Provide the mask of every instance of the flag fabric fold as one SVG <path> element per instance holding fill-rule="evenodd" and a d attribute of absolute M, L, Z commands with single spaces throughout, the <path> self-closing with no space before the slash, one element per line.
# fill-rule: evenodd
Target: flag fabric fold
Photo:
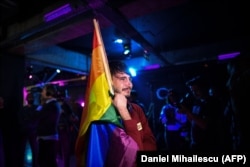
<path fill-rule="evenodd" d="M 137 144 L 130 136 L 126 135 L 125 131 L 121 128 L 112 123 L 98 121 L 92 123 L 90 128 L 89 139 L 88 146 L 88 150 L 86 154 L 86 159 L 85 164 L 89 167 L 134 167 L 136 159 L 136 155 L 138 148 Z"/>

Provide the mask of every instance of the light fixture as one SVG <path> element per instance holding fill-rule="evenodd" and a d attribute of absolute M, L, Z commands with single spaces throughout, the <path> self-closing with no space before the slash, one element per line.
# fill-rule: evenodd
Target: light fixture
<path fill-rule="evenodd" d="M 122 44 L 123 42 L 124 41 L 120 38 L 116 38 L 118 39 L 114 40 L 114 43 Z"/>
<path fill-rule="evenodd" d="M 146 50 L 144 50 L 143 53 L 143 57 L 147 60 L 149 61 L 149 52 Z"/>
<path fill-rule="evenodd" d="M 129 39 L 125 40 L 123 44 L 123 50 L 124 48 L 123 53 L 125 56 L 130 56 L 131 52 L 131 43 Z"/>
<path fill-rule="evenodd" d="M 229 53 L 218 55 L 217 59 L 218 57 L 218 61 L 219 60 L 231 59 L 236 57 L 240 55 L 240 52 L 232 52 L 230 53 Z"/>
<path fill-rule="evenodd" d="M 50 79 L 49 77 L 45 83 L 47 83 L 54 79 L 57 74 L 61 72 L 59 69 L 56 69 L 54 73 L 50 76 Z"/>
<path fill-rule="evenodd" d="M 26 70 L 28 78 L 31 79 L 33 78 L 33 66 L 31 65 L 29 66 L 28 66 Z"/>
<path fill-rule="evenodd" d="M 70 4 L 66 4 L 62 6 L 44 15 L 44 18 L 45 22 L 48 22 L 56 19 L 63 16 L 64 15 L 65 15 L 69 13 L 73 10 Z"/>
<path fill-rule="evenodd" d="M 136 74 L 136 69 L 135 69 L 131 67 L 130 66 L 129 71 L 132 77 L 134 77 L 138 74 Z"/>

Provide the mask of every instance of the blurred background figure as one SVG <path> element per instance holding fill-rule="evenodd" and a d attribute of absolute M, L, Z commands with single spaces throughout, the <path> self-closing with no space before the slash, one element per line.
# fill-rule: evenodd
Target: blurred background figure
<path fill-rule="evenodd" d="M 72 149 L 73 151 L 74 141 L 74 133 L 77 133 L 78 131 L 78 127 L 77 125 L 79 120 L 78 116 L 74 113 L 72 108 L 68 100 L 69 100 L 67 89 L 65 89 L 59 91 L 58 100 L 61 106 L 61 112 L 59 121 L 58 126 L 59 137 L 58 148 L 59 154 L 61 158 L 63 163 L 63 167 L 70 167 L 70 163 L 71 155 L 73 154 Z"/>
<path fill-rule="evenodd" d="M 231 125 L 233 117 L 232 114 L 231 110 L 229 106 L 228 101 L 229 95 L 227 90 L 226 89 L 225 85 L 221 86 L 215 84 L 209 88 L 209 95 L 217 100 L 218 100 L 218 105 L 221 115 L 220 114 L 221 120 L 221 132 L 218 137 L 220 138 L 221 142 L 221 149 L 224 151 L 232 151 L 233 146 L 232 133 L 232 125 Z"/>
<path fill-rule="evenodd" d="M 243 52 L 245 53 L 242 53 L 237 57 L 231 60 L 227 65 L 227 70 L 229 75 L 228 80 L 226 85 L 228 89 L 229 94 L 229 98 L 227 110 L 225 110 L 225 114 L 231 118 L 231 124 L 233 145 L 233 149 L 239 151 L 247 151 L 250 149 L 249 142 L 250 141 L 249 136 L 249 130 L 247 125 L 249 121 L 248 113 L 247 111 L 249 107 L 249 101 L 248 97 L 250 93 L 250 70 L 249 53 L 247 52 Z"/>
<path fill-rule="evenodd" d="M 21 130 L 21 155 L 23 167 L 25 163 L 24 163 L 26 152 L 27 145 L 29 145 L 31 149 L 32 157 L 32 167 L 38 167 L 38 151 L 37 132 L 37 127 L 38 123 L 37 119 L 38 113 L 40 111 L 37 111 L 38 105 L 35 105 L 34 102 L 34 94 L 31 92 L 29 92 L 26 97 L 26 105 L 24 105 L 23 109 L 20 113 L 19 115 L 19 119 Z"/>
<path fill-rule="evenodd" d="M 37 128 L 37 132 L 39 147 L 38 157 L 39 167 L 56 167 L 58 166 L 57 162 L 58 148 L 59 133 L 58 132 L 58 124 L 60 116 L 61 110 L 61 106 L 57 99 L 58 92 L 57 87 L 57 86 L 52 84 L 48 84 L 43 87 L 41 94 L 42 102 L 42 104 L 43 104 L 38 116 L 39 120 Z"/>
<path fill-rule="evenodd" d="M 166 146 L 166 150 L 170 151 L 185 150 L 187 149 L 188 133 L 188 124 L 187 115 L 184 113 L 179 112 L 178 103 L 179 105 L 179 98 L 177 94 L 173 89 L 169 89 L 167 93 L 166 99 L 166 103 L 162 108 L 160 115 L 160 120 L 162 124 L 164 127 L 164 139 Z"/>
<path fill-rule="evenodd" d="M 180 104 L 180 112 L 186 113 L 189 120 L 191 124 L 190 133 L 190 149 L 193 151 L 218 151 L 222 150 L 222 141 L 220 137 L 222 130 L 221 120 L 223 111 L 221 109 L 221 105 L 217 99 L 209 95 L 209 85 L 205 79 L 199 76 L 197 76 L 187 81 L 186 84 L 190 91 L 193 97 L 193 102 L 187 106 L 183 103 Z"/>

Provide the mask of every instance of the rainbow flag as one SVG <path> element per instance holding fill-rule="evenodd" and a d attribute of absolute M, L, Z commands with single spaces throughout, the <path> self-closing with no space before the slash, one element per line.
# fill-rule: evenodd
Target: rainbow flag
<path fill-rule="evenodd" d="M 138 147 L 134 140 L 131 137 L 127 136 L 123 129 L 120 119 L 111 102 L 111 98 L 110 93 L 114 93 L 111 84 L 111 78 L 106 54 L 100 33 L 99 27 L 96 20 L 94 18 L 94 25 L 95 27 L 93 35 L 93 46 L 91 67 L 85 97 L 86 102 L 83 111 L 78 135 L 75 147 L 76 159 L 77 167 L 110 166 L 108 165 L 123 166 L 132 166 L 131 162 L 134 162 L 134 158 L 137 151 Z M 117 151 L 118 148 L 121 151 Z"/>

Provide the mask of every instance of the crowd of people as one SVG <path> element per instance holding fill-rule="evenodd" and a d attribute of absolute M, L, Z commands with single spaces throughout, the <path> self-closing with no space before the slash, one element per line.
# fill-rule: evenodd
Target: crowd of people
<path fill-rule="evenodd" d="M 230 60 L 227 64 L 228 80 L 222 88 L 217 85 L 212 85 L 210 80 L 202 76 L 195 76 L 189 80 L 186 81 L 186 86 L 189 90 L 185 97 L 181 98 L 176 98 L 175 92 L 170 88 L 166 97 L 166 103 L 162 108 L 159 120 L 164 128 L 164 144 L 160 143 L 159 145 L 163 145 L 166 147 L 161 147 L 161 150 L 171 151 L 180 150 L 179 147 L 183 145 L 183 140 L 178 140 L 181 138 L 182 126 L 184 126 L 188 133 L 185 138 L 188 143 L 188 147 L 182 147 L 182 150 L 187 151 L 245 151 L 249 150 L 249 136 L 247 128 L 247 118 L 246 113 L 247 97 L 249 94 L 250 68 L 250 64 L 245 53 L 243 53 L 235 58 Z M 185 125 L 180 119 L 180 114 L 184 114 Z"/>
<path fill-rule="evenodd" d="M 114 94 L 112 98 L 112 103 L 116 110 L 123 128 L 119 133 L 124 140 L 134 143 L 136 147 L 132 147 L 136 151 L 158 150 L 169 151 L 244 151 L 249 150 L 249 136 L 247 128 L 247 96 L 249 95 L 250 75 L 250 66 L 244 55 L 240 55 L 228 63 L 227 68 L 229 76 L 228 81 L 225 85 L 227 89 L 227 96 L 219 96 L 219 90 L 214 86 L 208 84 L 211 83 L 201 76 L 195 76 L 184 83 L 189 91 L 186 96 L 180 97 L 175 89 L 168 88 L 164 106 L 162 106 L 158 120 L 162 127 L 163 141 L 158 140 L 155 136 L 148 122 L 145 106 L 138 102 L 138 100 L 131 97 L 133 86 L 130 74 L 127 71 L 127 66 L 119 61 L 109 63 L 111 73 L 112 85 L 114 89 Z M 41 92 L 40 104 L 34 104 L 34 95 L 31 91 L 26 97 L 27 103 L 20 112 L 19 118 L 21 139 L 20 143 L 21 161 L 24 164 L 25 149 L 28 142 L 32 151 L 33 167 L 58 167 L 58 155 L 62 160 L 65 167 L 70 167 L 70 156 L 74 154 L 75 138 L 79 128 L 80 117 L 76 113 L 73 106 L 68 103 L 67 98 L 67 92 L 58 97 L 58 88 L 54 85 L 49 84 L 44 86 Z M 0 161 L 2 166 L 4 162 L 4 150 L 2 144 L 2 134 L 3 126 L 1 125 L 0 133 L 1 153 Z M 125 161 L 129 166 L 136 166 L 136 153 L 133 158 L 128 155 L 129 163 Z M 4 113 L 4 99 L 0 96 L 0 110 Z M 115 150 L 111 156 L 117 156 Z M 108 150 L 112 153 L 112 147 Z"/>
<path fill-rule="evenodd" d="M 57 167 L 59 163 L 63 165 L 63 167 L 70 167 L 70 159 L 74 153 L 74 148 L 80 119 L 79 110 L 83 111 L 80 105 L 74 104 L 77 102 L 71 102 L 67 97 L 66 90 L 62 91 L 56 84 L 47 84 L 39 91 L 29 91 L 25 97 L 25 103 L 18 115 L 18 124 L 20 128 L 20 131 L 15 133 L 19 136 L 17 139 L 17 147 L 15 149 L 18 156 L 15 161 L 18 166 L 23 167 L 27 164 L 27 148 L 30 147 L 32 159 L 31 166 L 34 167 Z M 1 147 L 0 153 L 1 157 L 1 167 L 9 166 L 8 157 L 8 147 L 4 148 L 3 136 L 6 131 L 4 124 L 4 120 L 1 120 L 1 133 L 0 137 Z M 1 113 L 4 113 L 4 98 L 0 98 Z"/>

